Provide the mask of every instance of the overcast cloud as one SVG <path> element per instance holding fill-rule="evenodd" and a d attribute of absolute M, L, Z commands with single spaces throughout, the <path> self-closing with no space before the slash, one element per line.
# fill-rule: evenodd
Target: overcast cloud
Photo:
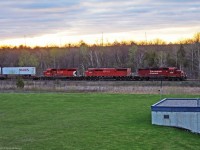
<path fill-rule="evenodd" d="M 0 39 L 15 38 L 26 36 L 38 36 L 46 34 L 52 34 L 62 32 L 70 36 L 77 35 L 104 33 L 113 33 L 134 31 L 141 30 L 152 30 L 173 27 L 185 27 L 200 26 L 200 0 L 125 0 L 127 1 L 121 0 L 55 0 L 57 1 L 49 0 L 1 0 L 0 3 L 1 8 L 0 11 Z"/>

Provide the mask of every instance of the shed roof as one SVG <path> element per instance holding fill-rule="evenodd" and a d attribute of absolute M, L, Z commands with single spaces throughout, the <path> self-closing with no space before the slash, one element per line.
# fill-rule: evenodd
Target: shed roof
<path fill-rule="evenodd" d="M 200 99 L 198 98 L 166 98 L 162 100 L 151 106 L 152 111 L 162 111 L 173 112 L 171 111 L 178 112 L 200 112 Z"/>

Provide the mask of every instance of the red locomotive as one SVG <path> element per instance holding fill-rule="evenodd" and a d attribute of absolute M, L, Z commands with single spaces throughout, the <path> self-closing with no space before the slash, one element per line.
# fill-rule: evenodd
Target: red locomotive
<path fill-rule="evenodd" d="M 162 67 L 164 68 L 150 68 L 142 69 L 138 69 L 138 79 L 143 80 L 157 79 L 172 80 L 185 80 L 187 76 L 186 75 L 182 70 L 179 70 L 175 67 L 164 67 L 166 68 Z"/>
<path fill-rule="evenodd" d="M 88 77 L 122 77 L 131 76 L 131 68 L 89 68 L 87 69 L 89 70 L 85 71 L 85 76 Z"/>
<path fill-rule="evenodd" d="M 54 69 L 50 68 L 46 70 L 43 72 L 44 77 L 73 77 L 77 76 L 77 68 L 63 69 Z"/>
<path fill-rule="evenodd" d="M 86 70 L 85 73 L 85 79 L 88 80 L 102 80 L 100 79 L 105 80 L 130 80 L 131 78 L 131 68 L 88 68 L 87 72 Z"/>

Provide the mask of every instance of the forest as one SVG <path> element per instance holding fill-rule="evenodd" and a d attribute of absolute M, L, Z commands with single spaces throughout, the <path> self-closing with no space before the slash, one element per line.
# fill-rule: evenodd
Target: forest
<path fill-rule="evenodd" d="M 84 41 L 80 41 L 78 45 L 67 44 L 63 47 L 54 46 L 48 47 L 36 47 L 32 48 L 24 45 L 17 47 L 4 46 L 0 47 L 0 67 L 7 67 L 32 66 L 37 68 L 37 74 L 41 75 L 44 70 L 48 68 L 79 68 L 79 74 L 83 74 L 84 71 L 88 68 L 116 67 L 119 68 L 131 68 L 133 73 L 136 73 L 138 68 L 157 67 L 176 67 L 183 70 L 187 73 L 188 78 L 195 79 L 200 79 L 200 33 L 196 33 L 192 39 L 188 39 L 177 43 L 171 43 L 167 44 L 161 40 L 157 40 L 153 42 L 143 42 L 139 43 L 133 42 L 115 42 L 111 44 L 99 45 L 87 45 Z"/>

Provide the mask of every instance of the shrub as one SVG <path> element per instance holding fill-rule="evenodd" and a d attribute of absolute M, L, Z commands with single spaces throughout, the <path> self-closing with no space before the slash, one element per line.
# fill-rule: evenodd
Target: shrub
<path fill-rule="evenodd" d="M 17 80 L 16 84 L 17 88 L 23 89 L 24 87 L 24 82 L 22 78 L 20 77 L 18 77 Z"/>

